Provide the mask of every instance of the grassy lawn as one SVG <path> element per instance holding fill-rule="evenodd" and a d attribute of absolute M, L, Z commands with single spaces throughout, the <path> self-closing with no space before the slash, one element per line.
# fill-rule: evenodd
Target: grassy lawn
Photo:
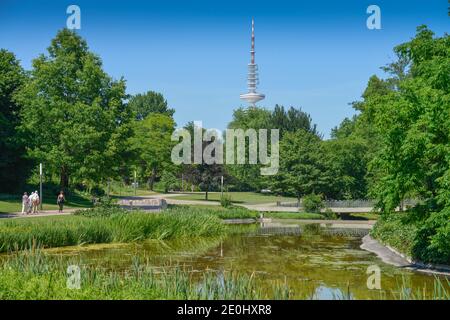
<path fill-rule="evenodd" d="M 115 196 L 121 197 L 126 196 L 133 196 L 135 195 L 135 191 L 133 187 L 129 186 L 124 186 L 120 184 L 115 183 L 111 185 L 110 190 L 110 195 Z M 155 194 L 155 192 L 153 191 L 148 190 L 144 188 L 137 188 L 136 191 L 136 196 L 150 196 Z M 106 188 L 105 191 L 106 193 Z"/>
<path fill-rule="evenodd" d="M 0 194 L 0 213 L 7 213 L 20 212 L 22 207 L 21 194 L 14 195 L 8 194 Z M 66 195 L 66 202 L 63 208 L 83 208 L 92 206 L 91 199 L 88 198 L 79 193 L 73 192 L 69 195 Z M 56 202 L 56 195 L 51 194 L 44 192 L 43 203 L 43 210 L 54 210 L 58 209 Z"/>
<path fill-rule="evenodd" d="M 234 203 L 251 204 L 256 204 L 273 203 L 279 201 L 296 201 L 296 198 L 290 197 L 284 197 L 272 195 L 268 195 L 252 192 L 228 192 L 227 194 L 229 195 Z M 174 197 L 174 199 L 185 200 L 205 200 L 205 193 L 187 193 Z M 208 195 L 208 201 L 220 201 L 221 192 L 210 192 Z"/>
<path fill-rule="evenodd" d="M 295 212 L 268 212 L 263 214 L 265 218 L 282 219 L 325 219 L 323 215 L 316 213 Z"/>

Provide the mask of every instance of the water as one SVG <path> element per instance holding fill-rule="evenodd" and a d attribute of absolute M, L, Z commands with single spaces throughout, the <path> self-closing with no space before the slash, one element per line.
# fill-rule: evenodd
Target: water
<path fill-rule="evenodd" d="M 403 286 L 413 291 L 425 289 L 426 294 L 431 296 L 433 290 L 434 276 L 388 265 L 384 263 L 373 254 L 360 249 L 361 237 L 367 230 L 354 229 L 338 230 L 313 227 L 300 227 L 301 231 L 295 234 L 294 229 L 299 230 L 294 226 L 282 226 L 278 235 L 275 228 L 271 226 L 269 234 L 260 231 L 258 227 L 248 226 L 249 230 L 243 233 L 240 225 L 240 233 L 232 235 L 221 241 L 148 241 L 137 244 L 109 245 L 99 245 L 48 250 L 49 253 L 79 259 L 85 264 L 108 269 L 126 269 L 131 267 L 134 256 L 138 256 L 156 269 L 182 265 L 185 268 L 198 274 L 207 271 L 214 271 L 220 274 L 231 271 L 240 273 L 253 274 L 255 280 L 262 288 L 276 283 L 288 285 L 294 299 L 389 299 L 398 296 L 398 289 Z M 377 265 L 381 270 L 381 290 L 369 290 L 367 286 L 367 267 Z"/>

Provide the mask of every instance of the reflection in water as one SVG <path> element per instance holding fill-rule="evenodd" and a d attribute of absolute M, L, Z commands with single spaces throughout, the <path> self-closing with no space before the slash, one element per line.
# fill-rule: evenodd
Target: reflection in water
<path fill-rule="evenodd" d="M 236 233 L 223 240 L 169 241 L 148 241 L 136 244 L 89 246 L 47 250 L 52 254 L 78 258 L 85 264 L 108 269 L 127 269 L 132 265 L 133 256 L 137 256 L 156 268 L 165 268 L 180 265 L 199 274 L 206 270 L 215 270 L 218 274 L 218 281 L 223 281 L 223 273 L 230 272 L 252 274 L 261 288 L 273 284 L 287 284 L 294 298 L 303 299 L 366 299 L 393 298 L 392 291 L 396 292 L 405 283 L 414 291 L 425 287 L 432 291 L 434 278 L 428 275 L 402 269 L 385 264 L 373 254 L 360 249 L 361 239 L 360 235 L 353 235 L 349 232 L 338 233 L 311 226 L 296 235 L 265 234 L 260 232 Z M 369 290 L 366 284 L 368 275 L 365 273 L 370 265 L 378 265 L 381 269 L 381 290 Z"/>

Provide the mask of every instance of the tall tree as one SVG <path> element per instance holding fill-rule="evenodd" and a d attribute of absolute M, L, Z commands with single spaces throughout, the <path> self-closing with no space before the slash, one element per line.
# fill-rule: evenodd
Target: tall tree
<path fill-rule="evenodd" d="M 134 131 L 133 135 L 129 140 L 131 148 L 135 153 L 137 160 L 137 165 L 140 169 L 141 175 L 147 178 L 148 189 L 153 190 L 157 176 L 161 174 L 164 169 L 169 169 L 171 165 L 171 150 L 174 145 L 171 140 L 171 135 L 174 130 L 175 124 L 173 118 L 166 115 L 156 113 L 154 114 L 149 114 L 146 118 L 141 121 L 135 121 L 133 127 Z"/>
<path fill-rule="evenodd" d="M 312 124 L 312 119 L 310 115 L 304 112 L 299 108 L 290 107 L 286 112 L 285 107 L 277 104 L 271 114 L 269 121 L 271 128 L 275 128 L 280 130 L 280 138 L 287 132 L 295 132 L 301 129 L 316 135 L 319 136 L 321 135 L 318 133 L 316 124 Z"/>
<path fill-rule="evenodd" d="M 59 174 L 61 187 L 68 188 L 69 178 L 91 185 L 114 175 L 124 161 L 123 156 L 126 146 L 122 143 L 130 133 L 129 123 L 131 114 L 124 103 L 126 97 L 124 80 L 114 81 L 102 69 L 102 63 L 99 57 L 90 52 L 85 41 L 74 31 L 63 29 L 57 33 L 48 49 L 48 55 L 41 55 L 33 61 L 30 81 L 25 84 L 17 94 L 17 100 L 22 105 L 20 129 L 27 138 L 28 155 L 34 159 L 44 163 L 47 171 Z"/>
<path fill-rule="evenodd" d="M 286 194 L 296 195 L 299 199 L 303 196 L 313 193 L 317 194 L 322 193 L 326 193 L 327 188 L 332 182 L 332 176 L 327 166 L 324 150 L 319 137 L 309 132 L 300 129 L 293 133 L 287 132 L 280 141 L 280 164 L 279 173 L 271 180 L 274 184 L 273 189 Z"/>
<path fill-rule="evenodd" d="M 25 149 L 19 138 L 19 134 L 16 129 L 19 123 L 20 105 L 15 101 L 13 97 L 15 93 L 26 81 L 26 75 L 15 55 L 1 48 L 0 53 L 0 151 L 0 174 L 1 178 L 0 185 L 0 190 L 12 192 L 24 180 L 28 166 L 28 162 L 25 158 Z"/>
<path fill-rule="evenodd" d="M 174 109 L 169 108 L 167 102 L 161 93 L 158 93 L 153 91 L 149 91 L 143 94 L 139 94 L 132 96 L 129 102 L 129 107 L 133 112 L 137 120 L 143 120 L 149 115 L 153 113 L 157 113 L 164 114 L 168 116 L 172 117 L 175 111 Z"/>
<path fill-rule="evenodd" d="M 450 138 L 450 38 L 448 34 L 436 38 L 428 28 L 421 26 L 418 30 L 416 37 L 410 41 L 395 48 L 399 56 L 410 62 L 409 74 L 398 82 L 398 89 L 383 95 L 371 97 L 366 106 L 367 111 L 375 115 L 375 126 L 381 139 L 381 148 L 372 163 L 373 168 L 382 173 L 382 178 L 378 180 L 373 189 L 374 193 L 380 201 L 380 206 L 386 211 L 393 210 L 406 197 L 412 197 L 424 200 L 430 210 L 439 210 L 445 205 L 449 205 Z"/>

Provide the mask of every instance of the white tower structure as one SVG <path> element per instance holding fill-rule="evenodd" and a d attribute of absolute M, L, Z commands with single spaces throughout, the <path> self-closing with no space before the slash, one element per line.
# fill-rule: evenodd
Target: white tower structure
<path fill-rule="evenodd" d="M 246 101 L 253 106 L 259 101 L 264 99 L 266 95 L 256 92 L 257 85 L 259 84 L 258 73 L 258 66 L 255 62 L 255 45 L 254 24 L 254 20 L 252 17 L 251 47 L 251 61 L 248 65 L 248 78 L 247 76 L 248 93 L 242 94 L 241 93 L 240 98 Z"/>

